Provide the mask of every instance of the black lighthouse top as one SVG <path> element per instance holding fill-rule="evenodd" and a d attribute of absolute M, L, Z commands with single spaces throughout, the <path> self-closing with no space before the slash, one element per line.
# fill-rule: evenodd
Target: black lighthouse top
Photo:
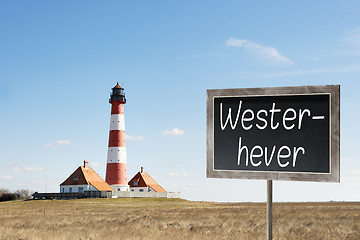
<path fill-rule="evenodd" d="M 126 103 L 126 100 L 124 90 L 117 82 L 117 85 L 113 88 L 112 89 L 112 94 L 111 92 L 109 101 L 110 103 L 114 101 L 119 101 L 123 103 Z"/>

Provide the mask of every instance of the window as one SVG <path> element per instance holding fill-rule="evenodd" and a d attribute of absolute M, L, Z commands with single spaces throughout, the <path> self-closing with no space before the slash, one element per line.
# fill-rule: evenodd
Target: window
<path fill-rule="evenodd" d="M 78 192 L 80 193 L 84 193 L 84 188 L 83 187 L 79 187 Z"/>
<path fill-rule="evenodd" d="M 77 181 L 79 179 L 76 177 L 72 180 Z"/>
<path fill-rule="evenodd" d="M 143 189 L 139 189 L 140 192 L 143 192 L 145 190 Z"/>
<path fill-rule="evenodd" d="M 72 188 L 70 186 L 69 191 L 71 194 L 72 192 Z"/>
<path fill-rule="evenodd" d="M 138 182 L 134 181 L 133 184 L 134 186 L 138 186 Z"/>

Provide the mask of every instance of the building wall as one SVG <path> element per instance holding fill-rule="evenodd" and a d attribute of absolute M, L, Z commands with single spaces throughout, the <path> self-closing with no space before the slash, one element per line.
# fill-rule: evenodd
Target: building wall
<path fill-rule="evenodd" d="M 148 187 L 130 187 L 130 191 L 133 192 L 155 192 L 152 188 Z"/>
<path fill-rule="evenodd" d="M 129 189 L 129 185 L 110 185 L 114 191 L 130 191 Z"/>
<path fill-rule="evenodd" d="M 99 191 L 91 185 L 61 185 L 60 188 L 60 193 L 64 193 L 77 192 L 81 192 L 81 188 L 82 188 L 82 192 L 87 191 Z"/>
<path fill-rule="evenodd" d="M 180 198 L 180 192 L 153 192 L 155 191 L 149 192 L 144 192 L 120 191 L 115 191 L 112 193 L 112 197 L 115 198 L 139 198 Z"/>

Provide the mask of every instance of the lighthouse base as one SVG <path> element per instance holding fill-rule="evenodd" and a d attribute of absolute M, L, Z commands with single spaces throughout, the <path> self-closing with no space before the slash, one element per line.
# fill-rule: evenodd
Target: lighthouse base
<path fill-rule="evenodd" d="M 114 190 L 115 191 L 130 191 L 130 186 L 128 185 L 110 185 L 110 188 L 111 186 Z"/>

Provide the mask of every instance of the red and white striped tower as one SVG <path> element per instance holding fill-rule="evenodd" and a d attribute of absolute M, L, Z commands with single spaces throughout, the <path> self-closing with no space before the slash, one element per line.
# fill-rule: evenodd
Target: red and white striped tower
<path fill-rule="evenodd" d="M 124 107 L 126 100 L 123 88 L 117 83 L 117 84 L 112 90 L 109 101 L 111 104 L 111 115 L 110 128 L 108 149 L 107 162 L 106 177 L 106 181 L 114 190 L 119 191 L 129 191 L 129 188 L 127 174 L 127 162 L 126 151 L 125 130 Z"/>

